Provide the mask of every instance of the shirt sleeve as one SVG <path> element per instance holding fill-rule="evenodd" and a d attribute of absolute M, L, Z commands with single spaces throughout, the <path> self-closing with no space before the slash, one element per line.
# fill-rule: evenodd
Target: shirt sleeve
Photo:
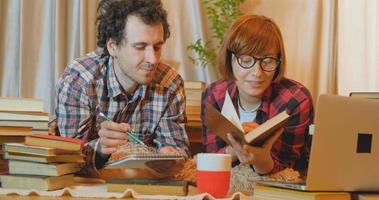
<path fill-rule="evenodd" d="M 89 130 L 84 130 L 79 133 L 80 124 L 90 117 L 90 107 L 95 105 L 89 105 L 90 98 L 87 94 L 88 92 L 84 89 L 89 89 L 92 87 L 87 87 L 87 84 L 79 78 L 75 78 L 72 74 L 64 77 L 57 83 L 57 106 L 56 110 L 57 124 L 60 135 L 64 137 L 77 138 L 85 140 Z M 107 159 L 107 155 L 100 155 L 100 145 L 98 145 L 98 139 L 90 141 L 85 141 L 87 142 L 83 149 L 83 153 L 85 156 L 85 164 L 79 173 L 81 175 L 94 177 L 99 175 L 97 168 L 103 166 Z"/>
<path fill-rule="evenodd" d="M 178 84 L 176 91 L 168 95 L 170 99 L 168 102 L 167 108 L 162 116 L 158 125 L 155 131 L 156 135 L 156 141 L 158 149 L 167 146 L 171 146 L 176 148 L 180 152 L 186 155 L 190 155 L 189 148 L 189 144 L 188 137 L 185 130 L 185 120 L 186 122 L 185 113 L 185 105 L 184 84 L 182 80 Z"/>
<path fill-rule="evenodd" d="M 297 102 L 292 110 L 290 114 L 291 116 L 289 120 L 288 124 L 284 129 L 284 131 L 279 139 L 274 143 L 272 151 L 272 157 L 274 162 L 274 166 L 271 172 L 272 173 L 280 171 L 286 168 L 293 168 L 297 169 L 307 167 L 305 166 L 297 166 L 301 163 L 306 163 L 307 165 L 309 154 L 309 147 L 307 144 L 308 138 L 308 129 L 309 125 L 313 123 L 313 106 L 311 96 L 306 93 L 306 98 L 297 98 L 302 100 L 296 100 L 296 95 L 290 102 L 289 108 L 295 103 L 292 102 Z M 298 96 L 303 96 L 303 94 Z"/>
<path fill-rule="evenodd" d="M 90 117 L 89 102 L 89 98 L 84 88 L 88 88 L 87 84 L 79 78 L 70 75 L 65 77 L 64 77 L 58 82 L 57 87 L 57 106 L 56 110 L 57 124 L 61 136 L 68 137 L 77 137 L 81 138 L 84 136 L 78 136 L 77 133 L 81 122 Z"/>

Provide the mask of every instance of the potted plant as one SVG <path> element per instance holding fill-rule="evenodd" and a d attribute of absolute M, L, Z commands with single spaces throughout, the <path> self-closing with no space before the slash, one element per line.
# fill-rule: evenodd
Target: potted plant
<path fill-rule="evenodd" d="M 224 37 L 225 32 L 226 32 L 230 25 L 238 16 L 242 15 L 242 13 L 239 9 L 240 4 L 241 4 L 246 0 L 204 0 L 203 2 L 205 6 L 207 16 L 211 24 L 212 38 L 208 41 L 203 41 L 203 39 L 199 39 L 187 46 L 187 49 L 194 52 L 196 55 L 196 57 L 188 57 L 194 64 L 198 64 L 203 67 L 210 66 L 208 65 L 215 66 L 216 54 L 222 44 Z"/>

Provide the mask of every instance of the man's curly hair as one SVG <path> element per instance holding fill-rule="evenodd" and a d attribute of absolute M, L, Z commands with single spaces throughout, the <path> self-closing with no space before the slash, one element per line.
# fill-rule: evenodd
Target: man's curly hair
<path fill-rule="evenodd" d="M 164 42 L 168 39 L 170 35 L 169 26 L 167 20 L 167 12 L 163 8 L 163 6 L 160 0 L 102 0 L 99 4 L 97 12 L 98 12 L 97 20 L 96 21 L 98 30 L 97 41 L 97 46 L 103 48 L 106 55 L 110 55 L 107 49 L 107 40 L 111 38 L 116 41 L 116 44 L 119 45 L 124 38 L 125 34 L 125 26 L 128 16 L 132 15 L 136 16 L 141 19 L 144 23 L 149 25 L 153 25 L 157 23 L 161 23 L 163 27 L 164 33 Z"/>

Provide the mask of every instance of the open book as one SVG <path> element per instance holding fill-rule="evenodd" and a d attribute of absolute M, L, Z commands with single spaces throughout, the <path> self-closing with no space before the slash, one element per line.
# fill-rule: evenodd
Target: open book
<path fill-rule="evenodd" d="M 181 160 L 185 160 L 186 156 L 182 154 L 178 153 L 163 154 L 159 153 L 142 153 L 138 154 L 130 154 L 122 158 L 115 160 L 110 160 L 106 163 L 105 167 L 108 168 L 143 168 L 145 167 L 145 163 L 149 161 L 168 161 Z"/>
<path fill-rule="evenodd" d="M 241 143 L 248 143 L 254 146 L 260 146 L 269 138 L 274 134 L 276 130 L 284 126 L 284 124 L 288 121 L 289 117 L 286 111 L 281 112 L 272 118 L 268 120 L 256 128 L 245 134 L 238 116 L 235 110 L 229 95 L 227 92 L 225 99 L 223 107 L 222 113 L 221 113 L 211 105 L 208 103 L 205 104 L 205 118 L 204 122 L 206 126 L 210 129 L 219 137 L 229 144 L 230 144 L 226 134 L 231 133 L 235 139 Z"/>

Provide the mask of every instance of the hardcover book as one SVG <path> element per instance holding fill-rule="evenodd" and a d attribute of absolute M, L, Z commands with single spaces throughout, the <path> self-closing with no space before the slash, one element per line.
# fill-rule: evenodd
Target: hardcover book
<path fill-rule="evenodd" d="M 188 194 L 188 182 L 181 180 L 174 180 L 160 179 L 156 180 L 150 179 L 117 179 L 115 180 L 108 180 L 106 183 L 108 193 L 109 192 L 123 192 L 128 189 L 132 189 L 140 194 L 154 195 L 152 194 L 171 195 L 179 195 L 183 196 Z"/>
<path fill-rule="evenodd" d="M 25 145 L 50 147 L 60 149 L 75 151 L 80 151 L 85 142 L 79 139 L 62 137 L 60 136 L 51 135 L 39 134 L 32 134 L 34 135 L 27 136 L 25 139 Z"/>
<path fill-rule="evenodd" d="M 81 169 L 82 165 L 81 163 L 48 163 L 50 164 L 33 162 L 24 161 L 12 160 L 8 160 L 9 174 L 17 174 L 32 175 L 53 176 L 59 176 L 63 175 L 77 172 Z"/>
<path fill-rule="evenodd" d="M 4 143 L 2 149 L 3 147 L 3 152 L 7 152 L 24 154 L 42 156 L 53 156 L 65 154 L 80 154 L 80 151 L 76 151 L 66 150 L 48 147 L 38 146 L 34 146 L 26 145 L 22 143 Z"/>
<path fill-rule="evenodd" d="M 45 156 L 28 154 L 22 153 L 6 152 L 2 155 L 4 155 L 3 159 L 13 160 L 28 161 L 32 162 L 49 163 L 55 163 L 59 162 L 60 163 L 64 162 L 79 163 L 84 163 L 84 156 L 80 154 L 66 154 L 51 156 Z"/>
<path fill-rule="evenodd" d="M 32 132 L 32 127 L 23 127 L 5 126 L 0 126 L 0 135 L 3 136 L 23 136 L 30 135 Z"/>
<path fill-rule="evenodd" d="M 153 153 L 142 153 L 140 154 L 133 154 L 125 155 L 125 157 L 122 157 L 116 160 L 112 160 L 110 159 L 105 166 L 107 168 L 143 168 L 145 167 L 145 163 L 151 161 L 166 161 L 185 160 L 187 156 L 177 153 L 179 154 L 172 154 L 174 153 L 169 154 Z"/>
<path fill-rule="evenodd" d="M 70 185 L 74 184 L 73 174 L 60 176 L 52 177 L 45 176 L 27 175 L 13 175 L 3 174 L 5 175 L 0 175 L 1 181 L 1 187 L 5 188 L 20 189 L 27 189 L 42 190 L 44 191 L 61 189 Z"/>
<path fill-rule="evenodd" d="M 314 192 L 300 191 L 288 189 L 284 189 L 275 187 L 261 185 L 257 185 L 254 187 L 254 191 L 253 200 L 271 200 L 275 199 L 288 200 L 298 199 L 311 200 L 350 200 L 350 194 L 347 192 Z"/>
<path fill-rule="evenodd" d="M 38 99 L 26 98 L 22 98 L 4 97 L 0 97 L 0 111 L 12 111 L 31 112 L 44 112 L 44 108 L 43 101 Z"/>
<path fill-rule="evenodd" d="M 286 111 L 283 111 L 247 133 L 245 133 L 240 122 L 229 95 L 226 93 L 225 101 L 223 107 L 222 113 L 221 113 L 211 105 L 208 103 L 206 103 L 205 108 L 205 117 L 204 124 L 210 129 L 219 137 L 229 144 L 230 143 L 227 137 L 227 133 L 231 133 L 235 139 L 241 143 L 248 143 L 255 146 L 260 146 L 269 138 L 275 133 L 275 131 L 284 126 L 288 120 L 289 116 Z"/>

